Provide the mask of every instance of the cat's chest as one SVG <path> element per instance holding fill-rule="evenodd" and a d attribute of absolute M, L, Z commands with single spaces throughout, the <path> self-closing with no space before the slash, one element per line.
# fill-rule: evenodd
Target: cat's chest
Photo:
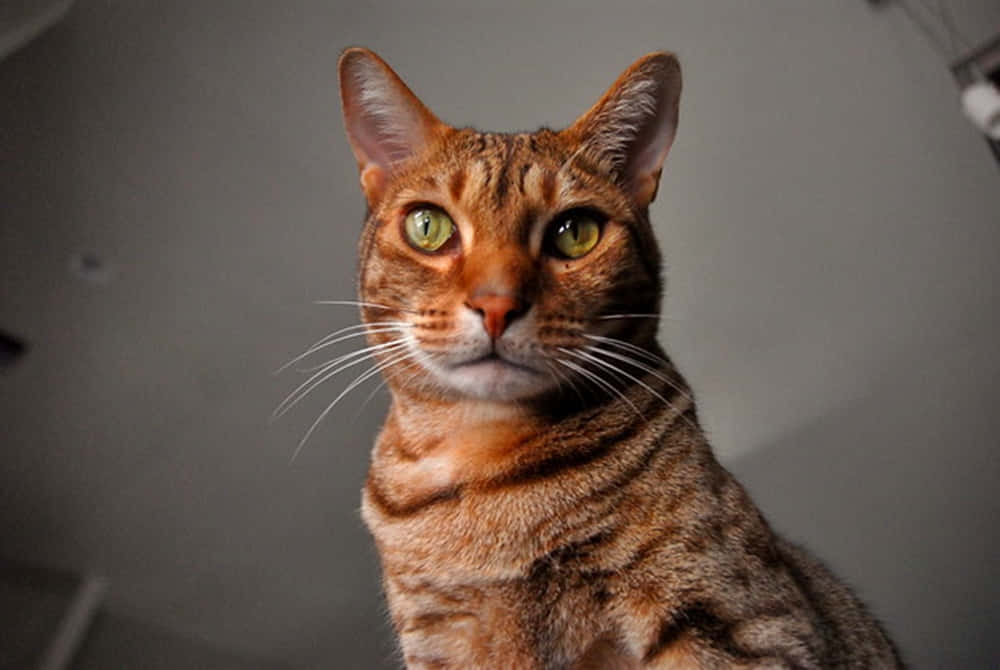
<path fill-rule="evenodd" d="M 433 423 L 390 417 L 375 446 L 372 468 L 383 481 L 390 482 L 395 494 L 405 498 L 417 499 L 443 491 L 485 482 L 498 477 L 522 457 L 521 451 L 530 443 L 545 439 L 545 429 L 533 421 L 513 415 L 485 420 L 454 420 L 446 416 Z"/>
<path fill-rule="evenodd" d="M 434 433 L 432 437 L 421 441 L 397 431 L 390 421 L 377 442 L 363 496 L 362 515 L 375 538 L 386 562 L 402 558 L 410 569 L 421 564 L 429 568 L 445 560 L 455 571 L 468 570 L 468 574 L 514 577 L 528 570 L 531 562 L 546 551 L 546 541 L 537 531 L 538 523 L 551 512 L 550 496 L 533 486 L 506 486 L 505 474 L 525 459 L 538 441 L 549 439 L 536 428 L 513 422 L 456 427 Z"/>

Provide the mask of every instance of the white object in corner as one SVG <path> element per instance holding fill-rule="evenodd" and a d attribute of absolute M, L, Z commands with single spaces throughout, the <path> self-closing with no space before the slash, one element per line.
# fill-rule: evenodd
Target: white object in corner
<path fill-rule="evenodd" d="M 30 41 L 63 18 L 73 3 L 73 0 L 0 0 L 0 61 L 13 52 Z"/>
<path fill-rule="evenodd" d="M 988 81 L 978 81 L 971 84 L 962 91 L 961 96 L 962 107 L 967 117 L 984 133 L 993 140 L 1000 140 L 1000 91 Z"/>

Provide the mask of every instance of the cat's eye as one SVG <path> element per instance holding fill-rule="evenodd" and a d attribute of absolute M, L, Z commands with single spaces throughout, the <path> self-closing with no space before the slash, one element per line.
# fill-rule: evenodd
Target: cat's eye
<path fill-rule="evenodd" d="M 455 224 L 447 213 L 439 208 L 431 206 L 422 206 L 411 211 L 406 215 L 404 223 L 405 232 L 410 244 L 420 250 L 428 252 L 435 252 L 442 248 L 454 234 L 456 229 Z"/>
<path fill-rule="evenodd" d="M 555 255 L 571 259 L 580 258 L 592 250 L 600 239 L 602 224 L 602 219 L 595 213 L 585 210 L 572 210 L 561 215 L 550 225 L 548 239 L 549 252 Z"/>

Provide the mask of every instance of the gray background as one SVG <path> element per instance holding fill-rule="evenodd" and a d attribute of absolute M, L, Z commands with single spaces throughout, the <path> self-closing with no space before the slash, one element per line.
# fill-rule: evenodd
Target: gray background
<path fill-rule="evenodd" d="M 662 339 L 693 385 L 719 457 L 743 478 L 774 525 L 820 554 L 873 605 L 915 667 L 994 667 L 1000 658 L 998 552 L 998 275 L 1000 175 L 980 137 L 961 116 L 954 86 L 942 62 L 895 6 L 874 11 L 866 2 L 716 1 L 534 3 L 520 0 L 489 7 L 465 3 L 80 0 L 66 21 L 0 64 L 0 328 L 27 338 L 31 352 L 0 378 L 0 556 L 107 575 L 112 583 L 101 641 L 84 650 L 84 667 L 235 667 L 393 668 L 393 650 L 379 592 L 375 556 L 356 510 L 370 442 L 385 409 L 384 392 L 359 411 L 368 386 L 332 414 L 293 464 L 287 463 L 299 437 L 344 382 L 328 386 L 272 427 L 267 414 L 300 381 L 294 371 L 273 378 L 270 371 L 317 338 L 357 318 L 350 308 L 312 305 L 313 299 L 353 298 L 355 242 L 364 208 L 339 116 L 334 64 L 341 48 L 358 43 L 378 50 L 444 120 L 502 131 L 569 124 L 636 56 L 663 47 L 680 53 L 686 78 L 679 134 L 651 212 L 670 267 Z M 963 32 L 975 43 L 1000 26 L 996 0 L 950 2 Z M 79 280 L 69 268 L 74 254 L 89 249 L 110 263 L 110 282 Z"/>

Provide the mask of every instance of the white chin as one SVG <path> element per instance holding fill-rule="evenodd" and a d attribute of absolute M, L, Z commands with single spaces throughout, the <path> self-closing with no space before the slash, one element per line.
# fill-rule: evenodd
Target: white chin
<path fill-rule="evenodd" d="M 446 385 L 466 395 L 487 400 L 511 401 L 526 398 L 540 393 L 551 388 L 552 382 L 548 375 L 498 360 L 493 359 L 452 367 L 437 371 L 438 375 Z"/>

